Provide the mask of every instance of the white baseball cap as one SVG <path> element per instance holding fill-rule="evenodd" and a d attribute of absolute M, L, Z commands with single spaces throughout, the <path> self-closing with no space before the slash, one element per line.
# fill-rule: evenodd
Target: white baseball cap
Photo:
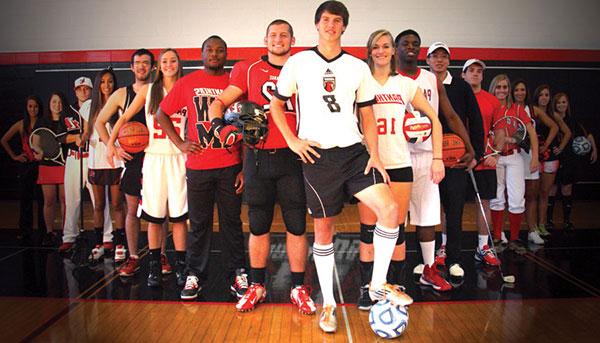
<path fill-rule="evenodd" d="M 446 43 L 440 42 L 435 42 L 428 48 L 427 52 L 427 56 L 431 55 L 434 51 L 440 48 L 443 49 L 450 55 L 450 50 Z"/>
<path fill-rule="evenodd" d="M 474 64 L 479 64 L 484 70 L 486 67 L 486 66 L 484 62 L 478 59 L 474 58 L 466 61 L 462 69 L 463 72 L 465 72 L 468 67 Z"/>
<path fill-rule="evenodd" d="M 90 78 L 81 76 L 83 77 L 81 77 L 77 78 L 74 82 L 74 87 L 75 89 L 80 86 L 86 86 L 90 88 L 93 88 L 93 85 Z"/>

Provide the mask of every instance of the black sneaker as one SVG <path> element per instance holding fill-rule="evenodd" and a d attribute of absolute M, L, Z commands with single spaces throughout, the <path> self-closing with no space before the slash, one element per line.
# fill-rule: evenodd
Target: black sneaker
<path fill-rule="evenodd" d="M 183 300 L 191 300 L 197 298 L 198 294 L 200 290 L 200 286 L 198 284 L 198 279 L 195 275 L 191 275 L 187 277 L 184 288 L 181 292 L 179 297 Z"/>
<path fill-rule="evenodd" d="M 238 299 L 242 298 L 248 289 L 248 275 L 243 267 L 236 270 L 234 283 L 230 286 L 230 290 L 233 295 Z"/>
<path fill-rule="evenodd" d="M 358 309 L 364 311 L 368 311 L 372 308 L 373 302 L 369 294 L 369 285 L 365 285 L 360 287 L 360 294 L 357 305 Z"/>
<path fill-rule="evenodd" d="M 565 222 L 563 228 L 566 231 L 573 231 L 575 228 L 573 224 L 574 223 L 569 222 Z"/>
<path fill-rule="evenodd" d="M 150 261 L 149 264 L 149 272 L 147 280 L 147 285 L 150 287 L 159 287 L 161 283 L 161 265 L 160 261 Z"/>
<path fill-rule="evenodd" d="M 57 237 L 55 233 L 53 232 L 47 232 L 42 239 L 41 244 L 44 247 L 51 247 L 55 246 L 57 239 Z"/>
<path fill-rule="evenodd" d="M 186 265 L 184 261 L 176 261 L 175 265 L 175 269 L 176 279 L 177 286 L 184 286 L 186 282 L 187 277 L 186 276 L 185 269 Z"/>

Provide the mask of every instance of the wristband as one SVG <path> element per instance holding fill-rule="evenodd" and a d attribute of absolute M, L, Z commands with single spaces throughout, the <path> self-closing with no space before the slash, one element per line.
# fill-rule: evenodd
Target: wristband
<path fill-rule="evenodd" d="M 435 158 L 434 156 L 433 160 L 443 160 L 443 158 Z"/>

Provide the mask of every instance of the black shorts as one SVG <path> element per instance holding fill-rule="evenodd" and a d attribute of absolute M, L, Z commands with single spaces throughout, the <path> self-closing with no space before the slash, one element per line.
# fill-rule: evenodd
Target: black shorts
<path fill-rule="evenodd" d="M 574 159 L 566 159 L 562 160 L 561 159 L 555 180 L 556 185 L 567 185 L 575 183 L 576 179 L 576 172 L 578 165 Z"/>
<path fill-rule="evenodd" d="M 365 176 L 364 171 L 369 159 L 369 155 L 364 145 L 358 143 L 345 148 L 315 149 L 322 157 L 315 159 L 315 164 L 303 163 L 303 168 L 308 210 L 312 217 L 321 218 L 335 216 L 341 212 L 345 200 L 348 200 L 357 193 L 373 185 L 383 182 L 383 177 L 377 170 L 373 169 Z"/>
<path fill-rule="evenodd" d="M 288 231 L 294 233 L 303 233 L 306 226 L 306 198 L 302 170 L 302 164 L 297 155 L 287 148 L 270 150 L 247 149 L 245 154 L 244 171 L 245 186 L 244 193 L 244 198 L 249 208 L 249 222 L 251 233 L 265 233 L 269 231 L 273 218 L 274 205 L 277 201 L 280 205 L 285 225 Z"/>
<path fill-rule="evenodd" d="M 113 169 L 88 169 L 88 181 L 93 185 L 106 186 L 119 185 L 119 184 L 121 178 L 122 168 L 117 168 Z"/>
<path fill-rule="evenodd" d="M 121 180 L 120 187 L 121 191 L 127 195 L 138 197 L 142 196 L 141 195 L 142 181 L 142 166 L 137 164 L 133 164 L 125 168 Z"/>
<path fill-rule="evenodd" d="M 388 174 L 391 182 L 413 182 L 413 174 L 412 167 L 406 167 L 402 168 L 390 169 L 385 169 Z"/>
<path fill-rule="evenodd" d="M 474 174 L 480 196 L 482 200 L 490 200 L 496 198 L 497 189 L 497 185 L 496 170 L 479 170 L 474 171 Z M 467 188 L 468 190 L 468 199 L 475 199 L 475 192 L 471 181 L 468 175 L 469 180 Z"/>

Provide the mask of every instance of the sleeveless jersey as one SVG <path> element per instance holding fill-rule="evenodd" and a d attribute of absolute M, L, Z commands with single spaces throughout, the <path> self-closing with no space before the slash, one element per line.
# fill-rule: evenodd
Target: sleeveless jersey
<path fill-rule="evenodd" d="M 373 105 L 373 109 L 377 124 L 379 154 L 380 158 L 386 169 L 393 169 L 411 166 L 411 162 L 410 153 L 408 149 L 409 144 L 406 140 L 403 133 L 403 122 L 406 108 L 412 100 L 418 89 L 418 84 L 409 78 L 398 75 L 394 76 L 390 76 L 384 85 L 377 84 L 378 88 L 375 94 L 375 105 Z"/>
<path fill-rule="evenodd" d="M 144 151 L 147 153 L 160 154 L 178 154 L 182 153 L 168 137 L 166 132 L 162 130 L 161 126 L 156 119 L 154 113 L 150 113 L 149 107 L 150 103 L 151 91 L 154 84 L 149 84 L 148 91 L 146 98 L 145 109 L 145 116 L 147 125 L 149 132 L 149 143 L 147 147 Z M 184 134 L 185 130 L 187 110 L 183 110 L 173 114 L 169 117 L 176 131 L 181 138 L 184 139 Z M 166 96 L 167 94 L 166 90 L 163 87 L 163 95 Z"/>
<path fill-rule="evenodd" d="M 416 74 L 411 76 L 401 73 L 404 76 L 415 80 L 423 92 L 425 97 L 437 115 L 439 112 L 439 97 L 437 85 L 437 79 L 434 74 L 421 68 L 417 68 Z M 431 153 L 432 149 L 432 139 L 431 138 L 421 143 L 409 144 L 409 150 L 413 153 L 426 151 Z M 412 106 L 408 106 L 408 110 L 410 111 L 414 110 Z"/>

